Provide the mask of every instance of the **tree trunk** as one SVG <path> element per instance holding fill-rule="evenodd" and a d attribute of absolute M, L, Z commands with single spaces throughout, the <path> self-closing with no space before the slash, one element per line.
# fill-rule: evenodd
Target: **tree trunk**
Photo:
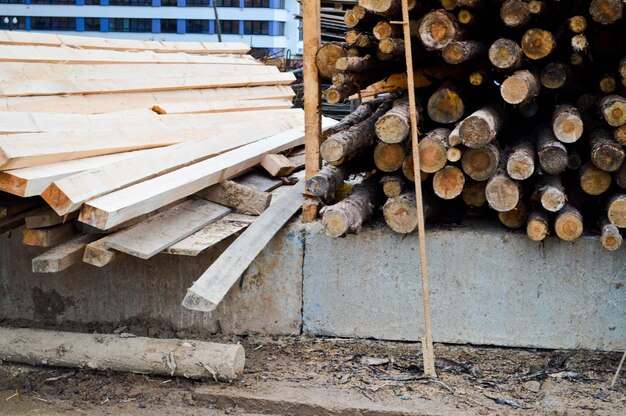
<path fill-rule="evenodd" d="M 582 136 L 583 130 L 583 122 L 580 113 L 578 109 L 568 104 L 564 104 L 556 107 L 556 108 L 553 114 L 552 125 L 554 134 L 558 140 L 564 143 L 574 143 Z"/>
<path fill-rule="evenodd" d="M 375 147 L 373 155 L 375 164 L 378 169 L 383 172 L 392 172 L 401 168 L 405 157 L 405 146 L 399 143 L 390 144 L 382 142 L 378 142 Z"/>
<path fill-rule="evenodd" d="M 510 104 L 519 104 L 533 100 L 539 94 L 540 85 L 539 81 L 534 74 L 527 70 L 521 70 L 516 72 L 502 83 L 500 90 L 501 95 L 504 101 Z"/>
<path fill-rule="evenodd" d="M 521 45 L 522 50 L 525 56 L 532 60 L 538 60 L 544 58 L 554 51 L 556 43 L 552 34 L 548 31 L 536 28 L 532 28 L 527 31 L 522 38 Z"/>
<path fill-rule="evenodd" d="M 385 55 L 393 58 L 398 57 L 404 56 L 405 50 L 405 45 L 403 40 L 398 38 L 385 38 L 380 40 L 378 44 L 378 51 Z"/>
<path fill-rule="evenodd" d="M 430 119 L 438 123 L 447 124 L 454 123 L 460 119 L 463 115 L 465 110 L 464 102 L 455 88 L 449 84 L 444 84 L 433 93 L 430 97 L 427 104 L 427 112 Z"/>
<path fill-rule="evenodd" d="M 493 66 L 499 69 L 506 70 L 514 70 L 520 67 L 522 63 L 522 50 L 519 45 L 510 39 L 500 38 L 491 45 L 488 52 L 489 59 Z"/>
<path fill-rule="evenodd" d="M 503 124 L 503 116 L 494 106 L 484 107 L 476 111 L 462 121 L 459 127 L 459 133 L 462 143 L 466 146 L 472 148 L 477 148 L 485 146 L 495 139 L 496 136 L 501 129 Z"/>
<path fill-rule="evenodd" d="M 610 132 L 607 130 L 597 129 L 590 132 L 591 156 L 591 160 L 596 167 L 607 172 L 613 172 L 617 171 L 624 161 L 626 155 L 621 145 L 612 139 Z"/>
<path fill-rule="evenodd" d="M 393 25 L 387 21 L 381 20 L 373 27 L 372 32 L 376 39 L 381 40 L 387 38 L 402 38 L 402 25 Z"/>
<path fill-rule="evenodd" d="M 489 144 L 481 148 L 473 149 L 468 149 L 463 155 L 461 161 L 461 165 L 464 172 L 471 178 L 476 181 L 485 181 L 491 178 L 495 173 L 500 165 L 501 157 L 501 152 L 496 144 Z"/>
<path fill-rule="evenodd" d="M 389 227 L 396 232 L 405 234 L 413 232 L 417 227 L 418 219 L 418 215 L 416 203 L 416 196 L 414 192 L 409 191 L 393 198 L 389 198 L 383 207 L 383 212 L 384 218 Z M 436 205 L 428 198 L 423 198 L 424 219 L 427 221 L 435 215 L 436 211 Z"/>
<path fill-rule="evenodd" d="M 384 97 L 371 100 L 363 103 L 357 107 L 357 109 L 345 117 L 339 122 L 332 126 L 323 130 L 322 135 L 322 141 L 326 140 L 330 136 L 344 130 L 348 129 L 354 125 L 363 121 L 370 117 L 374 112 L 387 98 Z"/>
<path fill-rule="evenodd" d="M 330 80 L 337 71 L 336 64 L 337 59 L 342 58 L 347 56 L 347 45 L 340 43 L 327 43 L 318 49 L 316 56 L 316 64 L 319 72 L 319 76 L 323 79 Z"/>
<path fill-rule="evenodd" d="M 306 181 L 306 191 L 315 196 L 320 197 L 326 201 L 331 201 L 333 198 L 339 186 L 343 183 L 344 179 L 348 176 L 349 172 L 345 167 L 339 166 L 326 165 L 316 174 Z"/>
<path fill-rule="evenodd" d="M 429 132 L 420 140 L 419 145 L 420 168 L 425 172 L 430 173 L 434 173 L 442 169 L 447 164 L 447 150 L 449 146 L 448 138 L 451 132 L 449 129 L 439 128 Z"/>
<path fill-rule="evenodd" d="M 395 100 L 391 109 L 376 121 L 375 128 L 376 134 L 379 139 L 386 143 L 400 143 L 408 137 L 410 131 L 409 106 L 408 95 Z M 418 124 L 419 122 L 419 110 L 417 114 Z"/>
<path fill-rule="evenodd" d="M 372 180 L 368 180 L 361 184 L 354 187 L 352 191 L 345 199 L 338 203 L 321 209 L 322 216 L 322 224 L 324 225 L 326 234 L 331 237 L 339 237 L 349 233 L 358 233 L 361 229 L 363 224 L 373 216 L 374 208 L 379 205 L 380 193 L 377 184 Z"/>
<path fill-rule="evenodd" d="M 603 247 L 610 251 L 614 251 L 621 247 L 623 240 L 618 227 L 605 220 L 602 224 L 601 231 L 601 236 L 600 240 Z"/>
<path fill-rule="evenodd" d="M 476 207 L 482 207 L 487 204 L 485 189 L 488 181 L 466 181 L 465 185 L 462 192 L 462 198 L 465 203 L 469 206 Z"/>
<path fill-rule="evenodd" d="M 579 173 L 579 181 L 581 189 L 587 194 L 596 196 L 602 194 L 607 191 L 610 186 L 612 181 L 611 176 L 609 173 L 596 167 L 593 164 L 589 163 L 580 168 Z"/>
<path fill-rule="evenodd" d="M 518 182 L 512 179 L 502 170 L 488 181 L 485 191 L 486 197 L 489 204 L 493 209 L 499 212 L 505 212 L 514 209 L 521 197 L 521 188 Z"/>
<path fill-rule="evenodd" d="M 594 21 L 605 25 L 614 23 L 615 22 L 622 18 L 623 8 L 623 0 L 592 0 L 589 8 L 589 12 Z"/>
<path fill-rule="evenodd" d="M 571 17 L 568 22 L 569 29 L 574 33 L 583 33 L 587 28 L 587 22 L 586 18 L 582 15 L 578 15 Z"/>
<path fill-rule="evenodd" d="M 441 50 L 451 42 L 457 40 L 460 36 L 460 31 L 455 16 L 443 10 L 436 10 L 424 15 L 419 26 L 419 35 L 423 45 L 430 50 Z"/>
<path fill-rule="evenodd" d="M 568 66 L 560 62 L 553 62 L 546 65 L 543 69 L 540 78 L 542 86 L 549 89 L 558 89 L 563 87 L 568 79 L 569 73 L 570 71 Z"/>
<path fill-rule="evenodd" d="M 604 118 L 609 125 L 613 127 L 619 127 L 626 124 L 626 98 L 618 95 L 610 95 L 603 98 L 600 102 L 600 109 Z"/>
<path fill-rule="evenodd" d="M 583 220 L 582 216 L 578 210 L 570 205 L 566 205 L 557 214 L 554 226 L 556 235 L 561 239 L 565 241 L 574 241 L 582 234 L 583 228 Z"/>
<path fill-rule="evenodd" d="M 528 3 L 518 0 L 505 0 L 502 4 L 500 10 L 500 17 L 505 26 L 513 28 L 521 27 L 527 24 L 530 20 L 530 13 L 528 9 Z"/>
<path fill-rule="evenodd" d="M 527 179 L 534 173 L 535 167 L 535 151 L 532 144 L 529 142 L 520 142 L 512 147 L 508 155 L 506 169 L 507 167 L 507 172 L 512 179 L 521 180 Z"/>
<path fill-rule="evenodd" d="M 460 195 L 463 189 L 465 182 L 465 177 L 463 173 L 459 168 L 450 165 L 443 168 L 436 173 L 433 178 L 433 190 L 438 197 L 448 200 L 453 199 Z"/>
<path fill-rule="evenodd" d="M 537 189 L 542 207 L 546 210 L 552 212 L 559 212 L 565 205 L 567 198 L 559 176 L 545 176 L 538 184 L 538 189 Z"/>
<path fill-rule="evenodd" d="M 517 229 L 521 228 L 527 224 L 528 211 L 526 205 L 521 199 L 516 206 L 512 210 L 504 212 L 499 212 L 498 217 L 501 223 L 507 227 L 513 229 Z"/>
<path fill-rule="evenodd" d="M 405 187 L 405 182 L 403 178 L 397 175 L 384 175 L 380 181 L 382 185 L 385 196 L 389 198 L 393 198 L 399 196 L 403 191 Z"/>
<path fill-rule="evenodd" d="M 527 235 L 531 240 L 536 241 L 543 241 L 549 233 L 549 224 L 548 215 L 543 211 L 539 210 L 535 210 L 530 213 L 528 217 L 526 231 Z"/>
<path fill-rule="evenodd" d="M 537 132 L 537 153 L 540 165 L 543 171 L 552 175 L 558 175 L 567 169 L 568 157 L 566 148 L 561 142 L 557 141 L 552 132 L 548 129 L 543 129 Z"/>
<path fill-rule="evenodd" d="M 449 64 L 459 64 L 470 61 L 482 56 L 486 53 L 486 48 L 483 43 L 476 41 L 454 41 L 456 42 L 451 42 L 443 49 L 442 54 L 443 59 Z"/>
<path fill-rule="evenodd" d="M 608 218 L 610 222 L 620 228 L 626 228 L 626 194 L 617 194 L 610 199 L 608 205 Z"/>

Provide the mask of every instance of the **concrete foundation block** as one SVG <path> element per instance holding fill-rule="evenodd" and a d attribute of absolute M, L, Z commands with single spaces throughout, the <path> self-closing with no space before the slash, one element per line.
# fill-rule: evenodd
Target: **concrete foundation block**
<path fill-rule="evenodd" d="M 499 227 L 474 224 L 470 227 L 440 228 L 427 231 L 427 251 L 433 332 L 434 341 L 441 342 L 551 348 L 577 348 L 611 350 L 623 350 L 625 346 L 626 282 L 626 249 L 610 252 L 602 248 L 597 238 L 583 237 L 572 244 L 550 237 L 543 244 L 530 241 L 523 233 L 509 232 Z M 399 235 L 381 224 L 365 228 L 361 234 L 338 239 L 326 237 L 319 223 L 307 225 L 304 271 L 303 308 L 304 331 L 318 335 L 404 340 L 420 340 L 423 324 L 419 255 L 417 235 Z"/>

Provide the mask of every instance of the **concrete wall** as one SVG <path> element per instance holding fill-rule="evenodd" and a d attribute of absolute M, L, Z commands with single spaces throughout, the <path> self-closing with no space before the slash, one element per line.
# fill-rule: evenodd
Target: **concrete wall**
<path fill-rule="evenodd" d="M 317 335 L 408 340 L 419 340 L 422 314 L 420 294 L 417 235 L 401 236 L 380 225 L 366 228 L 360 235 L 337 239 L 326 238 L 319 224 L 302 225 L 295 222 L 278 235 L 248 269 L 241 282 L 211 316 L 184 310 L 179 306 L 186 290 L 224 248 L 226 244 L 197 257 L 159 255 L 148 261 L 125 257 L 101 270 L 81 263 L 60 274 L 31 274 L 29 260 L 42 251 L 21 245 L 21 231 L 0 236 L 0 319 L 21 319 L 70 329 L 73 323 L 111 323 L 113 327 L 128 320 L 153 320 L 175 328 L 190 328 L 206 332 L 288 334 L 299 334 L 302 330 Z M 428 234 L 428 254 L 434 339 L 443 342 L 550 348 L 574 348 L 620 350 L 625 348 L 626 284 L 626 249 L 611 253 L 602 249 L 597 239 L 588 237 L 569 244 L 550 237 L 543 245 L 529 241 L 523 234 L 478 225 L 464 228 L 430 230 Z"/>

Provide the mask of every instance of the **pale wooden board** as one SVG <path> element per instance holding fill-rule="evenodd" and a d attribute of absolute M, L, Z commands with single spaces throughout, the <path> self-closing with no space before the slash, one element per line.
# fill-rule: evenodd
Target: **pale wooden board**
<path fill-rule="evenodd" d="M 32 259 L 32 271 L 35 273 L 52 273 L 59 272 L 81 261 L 87 244 L 95 240 L 98 236 L 90 235 L 80 235 Z"/>
<path fill-rule="evenodd" d="M 158 104 L 152 107 L 154 111 L 160 114 L 186 114 L 236 112 L 273 109 L 287 109 L 293 106 L 292 100 L 251 100 L 241 101 L 243 100 L 232 101 L 224 100 L 226 101 L 212 102 L 171 103 Z"/>
<path fill-rule="evenodd" d="M 269 176 L 264 172 L 260 170 L 256 169 L 238 176 L 234 179 L 236 182 L 254 189 L 262 191 L 269 192 L 279 187 L 283 184 L 282 180 L 278 178 L 273 178 Z"/>
<path fill-rule="evenodd" d="M 184 63 L 193 64 L 197 63 L 212 64 L 253 65 L 263 65 L 252 57 L 248 55 L 239 55 L 219 54 L 202 56 L 194 54 L 176 53 L 157 53 L 150 51 L 125 52 L 109 50 L 99 50 L 79 49 L 62 46 L 63 47 L 30 46 L 12 45 L 0 45 L 0 62 L 34 62 L 80 64 L 108 64 L 131 63 Z"/>
<path fill-rule="evenodd" d="M 227 131 L 221 134 L 215 130 L 209 139 L 195 141 L 161 149 L 152 150 L 134 157 L 93 170 L 80 173 L 54 182 L 42 194 L 43 198 L 58 214 L 64 214 L 80 208 L 82 204 L 88 200 L 187 165 L 203 160 L 207 158 L 287 130 L 302 123 L 303 116 L 300 110 L 290 110 L 284 117 L 254 121 L 254 129 L 248 123 L 242 123 L 237 130 Z"/>
<path fill-rule="evenodd" d="M 261 165 L 271 176 L 276 177 L 281 177 L 289 175 L 296 168 L 287 157 L 281 154 L 267 154 L 261 161 Z"/>
<path fill-rule="evenodd" d="M 60 216 L 54 212 L 50 207 L 44 207 L 38 211 L 34 214 L 26 217 L 25 221 L 26 227 L 32 229 L 37 228 L 41 228 L 50 227 L 56 225 L 62 224 L 73 219 L 77 217 L 77 213 L 71 213 L 64 216 Z"/>
<path fill-rule="evenodd" d="M 225 53 L 234 54 L 246 54 L 250 49 L 248 44 L 240 42 L 225 42 L 221 43 L 211 42 L 178 42 L 156 41 L 146 41 L 126 39 L 117 39 L 81 36 L 37 33 L 17 31 L 0 31 L 0 44 L 23 45 L 49 46 L 53 47 L 64 46 L 86 49 L 106 49 L 123 51 L 148 50 L 165 53 L 178 52 L 205 54 Z"/>
<path fill-rule="evenodd" d="M 40 247 L 51 247 L 61 243 L 69 239 L 72 235 L 76 234 L 76 231 L 71 223 L 64 224 L 46 228 L 36 229 L 24 229 L 22 241 L 24 245 Z"/>
<path fill-rule="evenodd" d="M 228 180 L 203 189 L 195 194 L 198 196 L 212 202 L 226 206 L 233 209 L 237 212 L 245 214 L 258 215 L 264 211 L 269 205 L 272 197 L 271 194 Z"/>
<path fill-rule="evenodd" d="M 151 78 L 84 80 L 58 80 L 3 82 L 0 86 L 0 96 L 7 97 L 15 96 L 89 94 L 98 94 L 140 92 L 218 88 L 233 87 L 243 87 L 271 85 L 289 85 L 295 81 L 295 76 L 290 72 L 280 73 L 264 74 L 241 74 L 184 78 L 177 77 L 169 78 Z"/>
<path fill-rule="evenodd" d="M 228 214 L 231 210 L 226 207 L 201 199 L 197 200 L 184 202 L 152 217 L 134 226 L 116 233 L 106 240 L 107 247 L 144 259 L 148 259 L 175 243 L 179 241 Z"/>
<path fill-rule="evenodd" d="M 116 253 L 116 252 L 107 248 L 106 242 L 110 236 L 107 236 L 96 241 L 88 244 L 85 248 L 83 258 L 83 262 L 98 267 L 103 267 L 108 264 L 112 262 L 117 258 L 120 253 Z"/>
<path fill-rule="evenodd" d="M 95 64 L 63 64 L 19 62 L 5 62 L 0 67 L 0 80 L 7 82 L 57 80 L 101 80 L 124 79 L 137 79 L 148 74 L 150 79 L 161 78 L 171 78 L 176 76 L 182 78 L 213 77 L 229 75 L 271 74 L 278 73 L 278 68 L 268 65 L 192 64 L 111 64 L 107 65 Z"/>
<path fill-rule="evenodd" d="M 304 180 L 301 180 L 284 194 L 238 237 L 198 279 L 188 291 L 183 302 L 183 306 L 190 310 L 209 311 L 214 310 L 231 288 L 239 279 L 252 262 L 272 238 L 301 207 L 303 202 Z"/>
<path fill-rule="evenodd" d="M 291 99 L 296 95 L 290 86 L 259 86 L 256 87 L 222 88 L 199 90 L 163 91 L 130 93 L 89 95 L 47 96 L 19 97 L 0 97 L 0 111 L 16 111 L 95 114 L 117 111 L 121 108 L 130 109 L 149 109 L 160 103 L 190 103 L 197 102 L 201 103 L 228 100 L 285 99 Z"/>

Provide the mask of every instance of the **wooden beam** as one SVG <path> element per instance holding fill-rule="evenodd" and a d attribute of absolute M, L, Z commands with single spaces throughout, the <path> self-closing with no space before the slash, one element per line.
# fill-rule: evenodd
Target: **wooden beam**
<path fill-rule="evenodd" d="M 154 105 L 152 108 L 157 114 L 187 114 L 210 113 L 238 112 L 259 110 L 280 109 L 290 109 L 293 105 L 292 100 L 276 99 L 273 100 L 258 100 L 236 101 L 202 102 L 180 103 L 166 103 Z"/>
<path fill-rule="evenodd" d="M 17 96 L 48 95 L 95 94 L 141 92 L 177 90 L 243 87 L 258 86 L 289 85 L 295 81 L 295 77 L 290 71 L 281 73 L 259 74 L 246 75 L 242 74 L 185 78 L 176 77 L 170 78 L 152 78 L 85 80 L 47 80 L 39 81 L 35 80 L 14 82 L 3 82 L 0 88 L 0 96 L 7 97 Z"/>
<path fill-rule="evenodd" d="M 282 122 L 278 119 L 269 119 L 255 122 L 254 128 L 245 128 L 239 131 L 212 135 L 209 139 L 195 141 L 161 149 L 157 149 L 117 163 L 113 163 L 101 168 L 85 172 L 54 182 L 41 194 L 44 199 L 58 214 L 64 214 L 78 209 L 88 200 L 156 176 L 203 160 L 207 158 L 281 132 L 300 124 L 302 120 L 302 112 L 295 112 L 293 122 Z"/>
<path fill-rule="evenodd" d="M 289 175 L 296 168 L 286 156 L 281 154 L 267 154 L 261 161 L 261 165 L 271 176 L 276 177 L 281 177 Z"/>
<path fill-rule="evenodd" d="M 239 213 L 255 215 L 261 214 L 270 204 L 272 197 L 270 193 L 257 190 L 253 188 L 228 180 L 200 191 L 195 194 L 208 201 L 225 206 L 233 209 Z"/>
<path fill-rule="evenodd" d="M 237 281 L 261 251 L 284 225 L 302 206 L 305 180 L 302 180 L 292 187 L 269 208 L 234 241 L 193 285 L 188 291 L 183 301 L 183 306 L 188 309 L 208 312 L 214 310 L 231 288 Z"/>
<path fill-rule="evenodd" d="M 88 244 L 85 248 L 83 258 L 83 262 L 98 267 L 102 267 L 113 262 L 118 256 L 120 254 L 108 248 L 107 243 L 110 236 L 108 236 Z"/>
<path fill-rule="evenodd" d="M 23 229 L 23 237 L 22 241 L 24 245 L 40 247 L 52 247 L 65 241 L 77 232 L 74 227 L 70 222 L 65 224 L 41 229 Z"/>
<path fill-rule="evenodd" d="M 406 73 L 396 73 L 398 74 L 393 74 L 384 79 L 369 86 L 360 92 L 360 96 L 363 98 L 373 97 L 380 94 L 401 90 L 406 90 L 408 86 L 407 76 Z M 431 80 L 426 76 L 424 71 L 417 69 L 419 70 L 414 71 L 413 78 L 413 83 L 416 88 L 422 88 L 431 85 Z M 359 98 L 359 94 L 356 94 L 350 97 L 351 100 Z"/>
<path fill-rule="evenodd" d="M 175 243 L 179 241 L 228 214 L 231 210 L 226 207 L 204 200 L 186 201 L 165 211 L 151 217 L 134 226 L 111 235 L 106 241 L 106 247 L 119 251 L 144 259 L 148 259 Z"/>
<path fill-rule="evenodd" d="M 56 225 L 62 224 L 75 218 L 78 216 L 78 212 L 71 213 L 63 216 L 58 215 L 58 214 L 48 207 L 44 207 L 32 215 L 26 217 L 25 221 L 26 227 L 31 229 L 40 228 L 50 227 Z"/>
<path fill-rule="evenodd" d="M 120 108 L 131 109 L 149 109 L 160 103 L 185 103 L 197 102 L 201 103 L 228 100 L 285 99 L 291 100 L 295 95 L 293 88 L 286 86 L 260 86 L 256 87 L 221 88 L 197 90 L 161 91 L 138 93 L 95 95 L 44 96 L 24 97 L 0 97 L 0 111 L 18 111 L 92 114 L 119 111 Z"/>
<path fill-rule="evenodd" d="M 155 209 L 174 200 L 187 196 L 204 188 L 229 178 L 259 163 L 265 154 L 279 152 L 304 143 L 304 132 L 298 129 L 294 129 L 241 147 L 212 158 L 103 196 L 90 201 L 82 209 L 79 220 L 101 229 L 106 229 L 132 218 Z"/>
<path fill-rule="evenodd" d="M 32 271 L 35 273 L 55 273 L 66 269 L 82 260 L 86 245 L 98 237 L 94 235 L 80 235 L 32 259 Z"/>

